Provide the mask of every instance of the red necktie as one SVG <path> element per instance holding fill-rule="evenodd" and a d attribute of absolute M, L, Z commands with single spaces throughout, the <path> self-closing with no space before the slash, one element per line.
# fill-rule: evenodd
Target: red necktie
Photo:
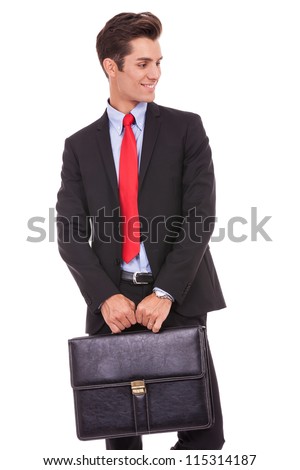
<path fill-rule="evenodd" d="M 140 226 L 138 210 L 138 162 L 136 142 L 131 126 L 134 122 L 134 118 L 132 114 L 126 114 L 123 120 L 124 134 L 121 147 L 119 173 L 119 191 L 121 214 L 123 218 L 122 223 L 123 230 L 122 231 L 123 238 L 122 253 L 122 259 L 127 263 L 133 259 L 140 252 Z"/>

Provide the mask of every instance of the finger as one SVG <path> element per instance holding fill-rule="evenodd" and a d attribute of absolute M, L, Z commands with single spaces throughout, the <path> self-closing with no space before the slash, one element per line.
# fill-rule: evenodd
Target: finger
<path fill-rule="evenodd" d="M 119 319 L 114 319 L 113 322 L 116 327 L 122 331 L 127 327 L 122 324 L 124 323 L 118 320 Z"/>
<path fill-rule="evenodd" d="M 156 321 L 156 317 L 150 316 L 148 315 L 147 317 L 143 317 L 143 325 L 147 327 L 148 328 L 149 326 L 151 330 Z"/>
<path fill-rule="evenodd" d="M 109 326 L 111 330 L 112 333 L 115 334 L 121 333 L 120 327 L 119 329 L 114 323 L 110 323 Z"/>
<path fill-rule="evenodd" d="M 147 327 L 148 324 L 150 320 L 149 321 L 149 316 L 148 316 L 144 314 L 142 317 L 142 325 L 146 327 Z"/>
<path fill-rule="evenodd" d="M 153 320 L 149 320 L 147 326 L 148 329 L 151 330 L 152 330 L 153 327 L 155 323 Z"/>
<path fill-rule="evenodd" d="M 137 308 L 137 315 L 136 315 L 138 320 L 140 324 L 146 327 L 150 319 L 150 314 L 151 313 L 147 312 L 146 308 L 141 307 L 143 308 Z"/>
<path fill-rule="evenodd" d="M 131 311 L 129 311 L 126 315 L 127 320 L 129 321 L 131 325 L 137 324 L 135 323 L 137 322 L 135 313 L 132 309 Z"/>
<path fill-rule="evenodd" d="M 143 315 L 142 313 L 142 309 L 138 308 L 140 307 L 138 306 L 135 312 L 136 321 L 141 324 L 142 324 Z"/>
<path fill-rule="evenodd" d="M 160 319 L 158 317 L 152 328 L 153 333 L 158 333 L 160 331 L 163 321 Z"/>
<path fill-rule="evenodd" d="M 131 327 L 131 323 L 125 315 L 123 316 L 122 317 L 117 319 L 116 321 L 122 325 L 123 325 L 124 328 L 122 329 L 126 328 L 130 328 Z"/>
<path fill-rule="evenodd" d="M 127 305 L 128 306 L 130 310 L 134 311 L 136 310 L 136 306 L 134 302 L 130 299 L 124 296 L 124 300 L 126 301 Z"/>

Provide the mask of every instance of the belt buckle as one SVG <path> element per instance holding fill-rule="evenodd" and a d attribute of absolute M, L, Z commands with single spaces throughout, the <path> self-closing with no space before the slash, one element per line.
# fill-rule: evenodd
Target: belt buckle
<path fill-rule="evenodd" d="M 137 275 L 142 274 L 148 274 L 146 273 L 134 272 L 133 275 L 133 283 L 137 285 L 144 285 L 148 284 L 148 282 L 138 281 L 137 279 Z"/>

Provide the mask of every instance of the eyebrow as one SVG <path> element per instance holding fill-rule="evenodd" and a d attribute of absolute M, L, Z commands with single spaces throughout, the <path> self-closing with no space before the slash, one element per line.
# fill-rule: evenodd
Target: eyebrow
<path fill-rule="evenodd" d="M 137 58 L 136 61 L 145 61 L 149 62 L 153 61 L 153 59 L 146 57 L 139 57 L 141 58 Z M 157 62 L 163 59 L 162 55 L 160 58 L 155 61 Z"/>

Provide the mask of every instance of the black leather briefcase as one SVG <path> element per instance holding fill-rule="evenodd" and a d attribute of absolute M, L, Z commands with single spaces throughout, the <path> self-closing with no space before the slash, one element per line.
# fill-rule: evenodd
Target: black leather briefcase
<path fill-rule="evenodd" d="M 207 344 L 205 327 L 189 327 L 163 329 L 157 334 L 145 330 L 112 335 L 101 335 L 69 339 L 69 348 L 71 379 L 74 395 L 77 435 L 82 440 L 131 436 L 153 433 L 192 429 L 207 429 L 213 424 L 213 413 L 209 369 L 207 357 Z"/>

